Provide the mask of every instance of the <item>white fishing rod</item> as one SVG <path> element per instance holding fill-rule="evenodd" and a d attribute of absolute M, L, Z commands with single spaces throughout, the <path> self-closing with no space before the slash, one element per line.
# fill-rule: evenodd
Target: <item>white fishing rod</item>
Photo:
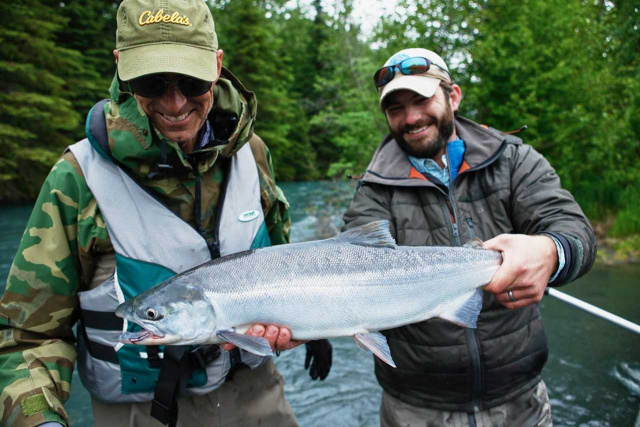
<path fill-rule="evenodd" d="M 638 334 L 640 334 L 640 325 L 634 323 L 600 308 L 552 288 L 546 288 L 545 293 L 588 312 L 609 321 Z"/>

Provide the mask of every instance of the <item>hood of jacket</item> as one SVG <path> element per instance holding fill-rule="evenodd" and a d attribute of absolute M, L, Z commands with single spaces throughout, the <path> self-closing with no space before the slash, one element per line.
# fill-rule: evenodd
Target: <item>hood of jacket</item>
<path fill-rule="evenodd" d="M 109 147 L 114 158 L 139 177 L 147 177 L 156 169 L 159 162 L 169 164 L 178 169 L 191 170 L 195 158 L 200 173 L 206 172 L 215 162 L 218 157 L 231 157 L 252 137 L 257 109 L 257 101 L 254 93 L 247 90 L 237 78 L 227 69 L 223 67 L 220 78 L 213 89 L 214 102 L 208 118 L 213 130 L 209 143 L 204 147 L 186 155 L 177 143 L 168 139 L 157 130 L 126 85 L 119 80 L 116 72 L 110 90 L 110 101 L 104 105 L 104 110 Z"/>
<path fill-rule="evenodd" d="M 507 143 L 522 145 L 521 139 L 501 132 L 491 128 L 486 128 L 464 117 L 456 117 L 455 124 L 457 136 L 465 142 L 466 149 L 464 154 L 465 170 L 479 169 L 491 163 L 496 159 L 505 148 Z M 378 147 L 362 179 L 362 181 L 397 186 L 434 186 L 431 182 L 416 178 L 406 154 L 389 134 Z"/>

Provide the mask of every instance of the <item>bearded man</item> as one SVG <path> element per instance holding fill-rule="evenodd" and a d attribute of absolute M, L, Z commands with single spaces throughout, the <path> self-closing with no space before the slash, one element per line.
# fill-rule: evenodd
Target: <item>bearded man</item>
<path fill-rule="evenodd" d="M 417 246 L 424 245 L 459 246 L 475 238 L 485 240 L 484 247 L 502 252 L 503 264 L 486 287 L 477 329 L 464 328 L 437 318 L 383 332 L 397 365 L 395 369 L 375 360 L 375 372 L 383 391 L 380 417 L 382 426 L 551 426 L 552 422 L 548 394 L 540 375 L 548 356 L 547 342 L 538 304 L 547 286 L 561 286 L 586 273 L 594 262 L 596 247 L 593 229 L 571 194 L 561 188 L 558 176 L 543 156 L 514 136 L 478 124 L 457 115 L 463 92 L 452 80 L 446 63 L 434 52 L 424 49 L 405 49 L 393 55 L 373 76 L 380 95 L 380 106 L 388 122 L 390 133 L 379 146 L 344 217 L 346 229 L 378 220 L 389 220 L 392 234 L 399 245 Z"/>

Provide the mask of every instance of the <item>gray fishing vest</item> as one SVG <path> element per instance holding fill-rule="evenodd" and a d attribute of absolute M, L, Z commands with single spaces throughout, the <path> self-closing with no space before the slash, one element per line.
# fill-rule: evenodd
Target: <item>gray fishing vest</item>
<path fill-rule="evenodd" d="M 147 347 L 118 343 L 118 336 L 125 331 L 141 330 L 139 326 L 115 316 L 114 311 L 120 303 L 177 274 L 210 260 L 211 256 L 205 240 L 200 234 L 141 187 L 123 170 L 94 149 L 96 140 L 85 139 L 69 147 L 79 163 L 88 185 L 100 207 L 116 256 L 116 270 L 115 275 L 96 288 L 79 293 L 81 316 L 78 337 L 78 369 L 83 384 L 93 397 L 106 402 L 142 402 L 151 401 L 160 369 L 149 364 Z M 226 194 L 220 219 L 220 251 L 223 256 L 237 252 L 271 245 L 261 205 L 259 178 L 256 163 L 249 145 L 245 144 L 230 160 Z M 206 394 L 223 384 L 231 365 L 228 352 L 223 351 L 220 356 L 208 364 L 205 370 L 195 371 L 182 395 Z M 242 362 L 252 368 L 261 365 L 267 358 L 241 351 Z M 158 357 L 162 357 L 164 347 L 160 345 Z"/>

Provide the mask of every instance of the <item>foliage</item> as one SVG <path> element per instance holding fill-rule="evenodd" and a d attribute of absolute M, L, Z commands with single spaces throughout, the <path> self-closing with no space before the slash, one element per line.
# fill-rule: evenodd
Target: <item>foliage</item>
<path fill-rule="evenodd" d="M 317 75 L 314 85 L 315 92 L 322 100 L 323 108 L 315 112 L 311 120 L 312 132 L 316 137 L 321 136 L 322 140 L 317 143 L 319 156 L 329 161 L 325 174 L 330 177 L 340 177 L 350 174 L 358 175 L 363 173 L 376 147 L 386 132 L 386 126 L 378 106 L 378 95 L 372 83 L 372 70 L 376 68 L 376 64 L 368 55 L 368 49 L 358 40 L 359 28 L 350 20 L 352 2 L 348 0 L 342 3 L 344 8 L 337 13 L 328 25 L 334 30 L 327 34 L 319 49 L 319 54 L 323 59 L 324 71 Z"/>
<path fill-rule="evenodd" d="M 56 45 L 54 41 L 55 35 L 66 23 L 66 19 L 57 14 L 55 6 L 50 6 L 34 0 L 22 0 L 14 3 L 0 15 L 0 79 L 3 83 L 0 96 L 0 149 L 3 154 L 0 163 L 0 180 L 2 184 L 0 199 L 21 198 L 35 194 L 43 178 L 55 159 L 55 152 L 60 153 L 66 144 L 68 132 L 73 130 L 80 121 L 80 115 L 72 109 L 72 105 L 67 96 L 68 89 L 65 78 L 78 70 L 81 58 L 77 52 Z"/>
<path fill-rule="evenodd" d="M 278 18 L 268 19 L 267 14 L 276 15 L 270 4 L 258 4 L 253 0 L 236 0 L 228 2 L 214 4 L 214 20 L 217 24 L 219 45 L 225 52 L 223 61 L 248 89 L 255 92 L 258 100 L 258 119 L 256 125 L 256 131 L 271 149 L 275 168 L 279 178 L 287 180 L 310 178 L 313 166 L 314 153 L 303 133 L 297 132 L 298 120 L 302 113 L 294 99 L 290 97 L 288 91 L 293 84 L 292 70 L 283 39 L 278 37 Z"/>
<path fill-rule="evenodd" d="M 499 0 L 398 0 L 397 6 L 380 18 L 372 35 L 363 34 L 353 12 L 355 0 L 312 0 L 293 2 L 282 0 L 210 0 L 225 64 L 258 98 L 257 132 L 271 148 L 278 180 L 303 180 L 362 173 L 387 129 L 371 77 L 390 55 L 403 48 L 421 46 L 439 52 L 451 66 L 453 78 L 463 89 L 462 115 L 503 130 L 517 129 L 525 123 L 529 130 L 518 135 L 545 155 L 591 219 L 616 218 L 610 232 L 614 237 L 640 233 L 640 166 L 640 12 L 637 3 L 627 1 Z M 63 148 L 82 136 L 83 118 L 92 104 L 104 96 L 114 69 L 113 57 L 116 1 L 110 0 L 84 0 L 56 3 L 16 0 L 0 18 L 0 151 L 0 199 L 11 200 L 34 196 L 46 172 Z"/>
<path fill-rule="evenodd" d="M 67 77 L 67 85 L 69 89 L 68 97 L 71 101 L 74 109 L 84 115 L 99 99 L 108 97 L 108 89 L 115 71 L 115 61 L 111 53 L 115 45 L 116 18 L 117 4 L 112 0 L 73 0 L 75 1 L 60 4 L 59 13 L 67 19 L 66 23 L 56 34 L 56 43 L 78 52 L 82 55 L 82 66 L 72 75 Z M 83 130 L 81 126 L 77 137 L 83 136 Z"/>

